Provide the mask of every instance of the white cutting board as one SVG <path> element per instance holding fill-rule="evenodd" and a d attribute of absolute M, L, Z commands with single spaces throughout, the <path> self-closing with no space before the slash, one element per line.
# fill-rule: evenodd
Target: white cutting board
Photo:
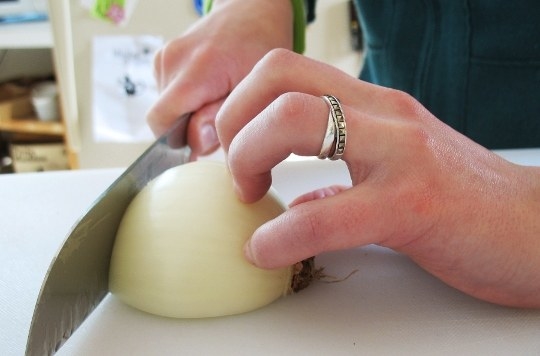
<path fill-rule="evenodd" d="M 176 320 L 149 315 L 124 305 L 112 296 L 108 296 L 62 348 L 58 355 L 252 355 L 299 354 L 326 355 L 368 354 L 423 355 L 540 355 L 540 311 L 522 310 L 500 307 L 473 299 L 445 285 L 422 270 L 405 257 L 384 248 L 368 247 L 320 255 L 316 261 L 330 275 L 343 278 L 353 271 L 358 271 L 344 281 L 337 283 L 316 283 L 297 295 L 282 299 L 258 311 L 236 316 L 201 320 Z M 0 219 L 0 355 L 19 355 L 23 353 L 34 304 L 43 278 L 50 262 L 72 224 L 94 199 L 120 174 L 121 170 L 71 172 L 32 174 L 14 177 L 0 177 L 0 197 L 2 204 Z M 349 179 L 343 162 L 313 161 L 286 163 L 275 169 L 275 186 L 286 201 L 305 191 L 334 183 L 347 184 Z M 12 209 L 7 209 L 4 201 L 10 202 Z"/>

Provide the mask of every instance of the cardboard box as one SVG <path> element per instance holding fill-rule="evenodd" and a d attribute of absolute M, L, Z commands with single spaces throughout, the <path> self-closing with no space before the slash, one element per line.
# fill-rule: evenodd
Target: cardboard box
<path fill-rule="evenodd" d="M 6 121 L 14 119 L 33 117 L 35 116 L 31 101 L 30 94 L 22 89 L 12 85 L 2 85 L 0 88 L 0 121 Z"/>
<path fill-rule="evenodd" d="M 13 168 L 15 173 L 30 172 L 52 171 L 57 170 L 69 170 L 69 164 L 65 145 L 61 143 L 41 143 L 39 144 L 11 144 L 10 147 L 11 156 L 13 161 Z"/>

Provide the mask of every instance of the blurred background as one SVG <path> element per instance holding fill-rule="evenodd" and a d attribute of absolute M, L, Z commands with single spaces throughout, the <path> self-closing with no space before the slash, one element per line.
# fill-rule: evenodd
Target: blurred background
<path fill-rule="evenodd" d="M 96 0 L 0 0 L 0 172 L 5 173 L 71 169 L 81 169 L 128 166 L 154 140 L 145 122 L 144 113 L 158 96 L 152 77 L 152 61 L 154 53 L 167 41 L 181 33 L 200 17 L 200 0 L 127 0 L 120 6 L 111 6 L 106 9 L 96 7 Z M 362 37 L 349 0 L 318 0 L 315 21 L 307 27 L 307 45 L 305 55 L 331 64 L 356 77 L 362 64 Z"/>

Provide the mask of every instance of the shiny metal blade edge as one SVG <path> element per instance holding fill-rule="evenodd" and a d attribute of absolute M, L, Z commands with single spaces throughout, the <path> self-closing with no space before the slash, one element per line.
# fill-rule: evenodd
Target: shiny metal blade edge
<path fill-rule="evenodd" d="M 110 259 L 117 229 L 125 210 L 135 195 L 151 180 L 167 169 L 189 161 L 190 151 L 185 138 L 189 117 L 184 115 L 169 132 L 154 143 L 104 192 L 74 226 L 50 266 L 42 286 L 33 315 L 26 347 L 26 355 L 49 355 L 54 354 L 97 306 L 108 293 L 108 280 Z"/>

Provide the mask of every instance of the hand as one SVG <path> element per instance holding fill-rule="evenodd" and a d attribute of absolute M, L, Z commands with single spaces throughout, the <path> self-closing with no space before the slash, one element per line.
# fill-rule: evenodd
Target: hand
<path fill-rule="evenodd" d="M 379 244 L 407 254 L 421 266 L 450 285 L 476 297 L 501 304 L 534 307 L 540 306 L 540 168 L 514 165 L 456 132 L 437 119 L 411 97 L 401 92 L 362 82 L 326 65 L 283 50 L 275 50 L 265 57 L 227 99 L 217 116 L 217 128 L 239 196 L 246 202 L 257 201 L 271 185 L 271 169 L 291 153 L 307 156 L 318 156 L 327 123 L 329 108 L 320 95 L 331 94 L 340 99 L 347 122 L 347 145 L 343 158 L 350 172 L 352 188 L 330 187 L 299 197 L 284 214 L 258 229 L 246 246 L 246 255 L 254 264 L 268 269 L 288 265 L 322 252 L 371 244 Z"/>
<path fill-rule="evenodd" d="M 216 113 L 226 97 L 233 89 L 249 72 L 257 61 L 270 50 L 277 47 L 292 48 L 292 11 L 290 0 L 249 0 L 215 0 L 212 12 L 200 20 L 184 34 L 168 43 L 157 55 L 155 61 L 155 74 L 161 96 L 148 113 L 148 123 L 156 136 L 163 134 L 178 118 L 187 113 L 193 113 L 188 131 L 188 141 L 195 155 L 208 154 L 217 148 L 219 143 L 215 132 L 214 121 Z"/>

